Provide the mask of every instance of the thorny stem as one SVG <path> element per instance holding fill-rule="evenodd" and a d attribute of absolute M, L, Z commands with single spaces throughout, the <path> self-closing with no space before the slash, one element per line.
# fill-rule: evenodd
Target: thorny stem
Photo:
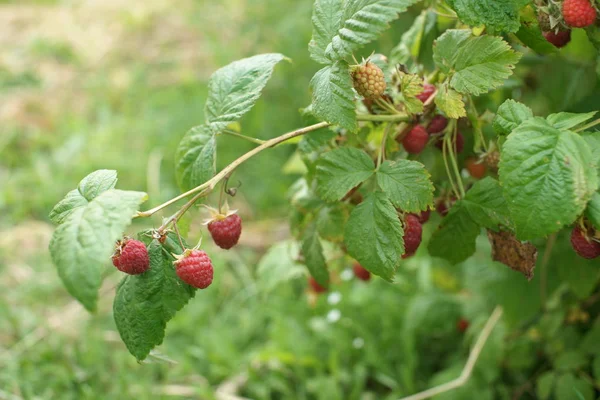
<path fill-rule="evenodd" d="M 400 399 L 401 400 L 424 400 L 458 388 L 466 384 L 470 378 L 475 365 L 488 339 L 503 313 L 503 309 L 499 306 L 497 306 L 492 313 L 478 337 L 477 340 L 470 353 L 466 363 L 459 377 L 447 383 L 437 386 L 416 394 Z"/>
<path fill-rule="evenodd" d="M 173 198 L 162 204 L 144 212 L 138 212 L 135 217 L 149 217 L 161 210 L 193 194 L 198 194 L 192 200 L 196 201 L 209 193 L 215 188 L 218 183 L 226 177 L 238 167 L 246 161 L 264 150 L 275 146 L 280 143 L 316 130 L 329 126 L 329 122 L 322 122 L 290 132 L 269 140 L 260 145 L 241 156 L 230 164 L 208 181 L 192 189 Z M 168 224 L 174 220 L 175 215 L 167 220 Z"/>
<path fill-rule="evenodd" d="M 586 125 L 583 126 L 575 130 L 575 132 L 579 132 L 584 131 L 590 128 L 600 124 L 600 118 L 599 118 Z"/>
<path fill-rule="evenodd" d="M 377 164 L 377 168 L 379 168 L 385 158 L 387 140 L 392 127 L 392 123 L 388 123 L 385 129 L 382 140 L 380 151 L 378 157 Z"/>

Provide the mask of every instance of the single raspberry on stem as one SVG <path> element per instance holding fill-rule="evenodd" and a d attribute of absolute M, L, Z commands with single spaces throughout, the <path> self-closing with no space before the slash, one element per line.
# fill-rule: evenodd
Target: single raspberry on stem
<path fill-rule="evenodd" d="M 426 146 L 429 139 L 429 135 L 423 126 L 417 125 L 410 130 L 402 139 L 402 144 L 406 151 L 410 154 L 418 154 L 422 152 Z"/>
<path fill-rule="evenodd" d="M 422 226 L 420 222 L 418 217 L 412 214 L 408 214 L 405 216 L 404 227 L 404 240 L 405 252 L 402 256 L 402 258 L 407 258 L 415 254 L 421 243 L 422 239 Z"/>
<path fill-rule="evenodd" d="M 581 225 L 576 225 L 571 234 L 571 238 L 570 238 L 572 246 L 576 253 L 580 256 L 587 259 L 593 259 L 600 256 L 600 243 L 594 237 L 593 233 L 594 233 L 593 229 L 589 229 L 583 224 Z"/>
<path fill-rule="evenodd" d="M 211 207 L 207 207 L 212 217 L 205 222 L 214 241 L 220 248 L 228 250 L 237 244 L 242 232 L 242 221 L 236 210 L 230 210 L 228 205 L 226 202 L 220 211 Z"/>
<path fill-rule="evenodd" d="M 133 239 L 125 238 L 121 241 L 117 242 L 115 252 L 112 257 L 113 264 L 118 270 L 131 275 L 137 275 L 143 273 L 149 269 L 149 256 L 146 246 L 143 242 Z"/>
<path fill-rule="evenodd" d="M 178 256 L 174 264 L 176 272 L 180 279 L 191 286 L 201 289 L 207 288 L 213 282 L 214 271 L 211 259 L 209 257 L 206 252 L 195 249 L 186 249 L 182 255 Z"/>
<path fill-rule="evenodd" d="M 596 10 L 590 1 L 591 0 L 564 0 L 562 7 L 562 13 L 565 24 L 571 27 L 580 28 L 586 27 L 594 24 L 597 14 Z"/>

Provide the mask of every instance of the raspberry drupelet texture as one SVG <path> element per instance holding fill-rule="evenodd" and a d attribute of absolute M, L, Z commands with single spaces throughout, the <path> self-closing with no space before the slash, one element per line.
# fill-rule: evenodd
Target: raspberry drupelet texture
<path fill-rule="evenodd" d="M 149 269 L 149 255 L 145 244 L 140 241 L 132 239 L 126 239 L 118 243 L 116 252 L 112 257 L 113 265 L 122 272 L 132 275 L 137 275 L 143 273 Z"/>
<path fill-rule="evenodd" d="M 242 222 L 240 216 L 236 214 L 232 214 L 222 219 L 216 219 L 208 224 L 208 229 L 215 243 L 222 249 L 230 249 L 238 243 L 242 230 Z"/>
<path fill-rule="evenodd" d="M 211 259 L 209 257 L 204 251 L 198 250 L 186 250 L 182 258 L 174 262 L 176 272 L 180 279 L 191 286 L 201 289 L 205 289 L 212 284 L 214 272 Z"/>
<path fill-rule="evenodd" d="M 562 13 L 565 24 L 571 27 L 580 28 L 586 27 L 594 24 L 597 15 L 596 10 L 590 1 L 591 0 L 565 0 L 562 5 Z"/>
<path fill-rule="evenodd" d="M 404 231 L 404 236 L 405 254 L 403 254 L 402 258 L 406 258 L 411 256 L 415 254 L 421 243 L 422 239 L 422 226 L 420 222 L 418 217 L 412 214 L 407 214 L 405 218 Z"/>
<path fill-rule="evenodd" d="M 590 233 L 591 232 L 585 232 L 582 227 L 578 225 L 573 230 L 571 234 L 571 243 L 573 248 L 578 255 L 584 258 L 588 259 L 592 259 L 596 258 L 600 256 L 600 242 L 595 241 Z"/>
<path fill-rule="evenodd" d="M 354 87 L 360 95 L 367 99 L 374 99 L 383 95 L 386 88 L 386 84 L 383 72 L 378 66 L 368 61 L 364 65 L 360 65 L 355 67 L 352 72 L 352 76 Z"/>
<path fill-rule="evenodd" d="M 410 130 L 404 137 L 402 141 L 403 146 L 409 154 L 418 154 L 422 152 L 426 146 L 429 139 L 429 135 L 423 126 L 417 125 Z"/>

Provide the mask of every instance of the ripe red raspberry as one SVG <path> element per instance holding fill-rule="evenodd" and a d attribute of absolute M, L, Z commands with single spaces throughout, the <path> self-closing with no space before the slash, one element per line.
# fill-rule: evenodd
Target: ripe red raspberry
<path fill-rule="evenodd" d="M 363 65 L 358 65 L 353 68 L 351 73 L 354 87 L 360 95 L 367 99 L 372 99 L 377 98 L 383 95 L 386 88 L 386 84 L 383 72 L 378 66 L 368 61 Z"/>
<path fill-rule="evenodd" d="M 460 318 L 457 322 L 457 329 L 460 333 L 464 333 L 468 328 L 470 324 L 469 321 L 464 318 Z"/>
<path fill-rule="evenodd" d="M 418 217 L 412 214 L 408 214 L 405 218 L 404 231 L 404 238 L 405 252 L 402 256 L 402 258 L 407 258 L 414 255 L 420 245 L 422 238 L 422 226 L 419 221 Z"/>
<path fill-rule="evenodd" d="M 428 209 L 424 211 L 423 211 L 419 214 L 412 214 L 414 215 L 418 218 L 420 223 L 423 224 L 427 222 L 430 218 L 431 211 L 432 210 Z"/>
<path fill-rule="evenodd" d="M 308 279 L 309 285 L 311 288 L 313 292 L 317 293 L 317 294 L 326 292 L 328 290 L 327 289 L 319 284 L 313 277 L 309 277 Z"/>
<path fill-rule="evenodd" d="M 232 214 L 225 217 L 218 217 L 208 224 L 208 229 L 215 243 L 222 249 L 229 249 L 237 244 L 242 232 L 242 221 L 238 214 Z"/>
<path fill-rule="evenodd" d="M 149 255 L 145 244 L 140 241 L 132 239 L 125 239 L 117 244 L 117 248 L 112 258 L 113 265 L 119 270 L 128 274 L 133 275 L 141 274 L 149 269 Z"/>
<path fill-rule="evenodd" d="M 584 231 L 581 226 L 577 225 L 573 230 L 571 236 L 571 243 L 573 248 L 578 255 L 584 258 L 588 259 L 592 259 L 596 258 L 600 256 L 600 242 L 596 241 L 592 237 L 589 233 Z"/>
<path fill-rule="evenodd" d="M 436 88 L 434 85 L 426 83 L 427 84 L 424 84 L 423 90 L 420 94 L 416 95 L 416 99 L 417 98 L 423 103 L 427 102 L 427 101 L 436 90 Z"/>
<path fill-rule="evenodd" d="M 564 0 L 562 7 L 562 12 L 565 23 L 568 26 L 578 28 L 586 27 L 592 25 L 596 19 L 596 10 L 589 0 Z"/>
<path fill-rule="evenodd" d="M 465 160 L 465 166 L 471 176 L 476 179 L 480 179 L 484 177 L 486 172 L 486 166 L 474 157 L 470 157 Z"/>
<path fill-rule="evenodd" d="M 353 271 L 355 276 L 359 279 L 365 281 L 369 281 L 371 277 L 371 273 L 363 267 L 358 263 L 357 262 L 353 264 Z"/>
<path fill-rule="evenodd" d="M 408 153 L 413 154 L 418 154 L 422 152 L 426 146 L 429 139 L 429 135 L 423 126 L 417 125 L 410 130 L 402 140 L 403 146 Z"/>
<path fill-rule="evenodd" d="M 562 48 L 570 42 L 571 38 L 571 30 L 565 31 L 560 31 L 556 33 L 552 31 L 543 32 L 543 35 L 547 41 L 553 45 L 558 48 Z"/>
<path fill-rule="evenodd" d="M 180 279 L 191 286 L 201 289 L 205 289 L 212 283 L 214 272 L 211 259 L 209 257 L 204 251 L 198 250 L 186 250 L 181 258 L 174 262 L 176 272 Z"/>
<path fill-rule="evenodd" d="M 460 153 L 463 151 L 464 147 L 464 137 L 459 131 L 456 136 L 455 142 L 454 145 L 454 149 L 456 153 Z M 435 143 L 435 145 L 438 149 L 443 150 L 443 135 L 438 138 L 438 139 Z"/>
<path fill-rule="evenodd" d="M 448 119 L 441 115 L 435 115 L 427 127 L 427 132 L 430 134 L 434 134 L 442 132 L 447 126 L 448 124 Z"/>

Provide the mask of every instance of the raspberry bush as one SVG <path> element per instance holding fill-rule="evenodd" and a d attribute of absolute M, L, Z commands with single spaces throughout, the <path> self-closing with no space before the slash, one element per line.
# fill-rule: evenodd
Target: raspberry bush
<path fill-rule="evenodd" d="M 247 136 L 239 128 L 239 120 L 254 106 L 278 64 L 289 61 L 283 54 L 263 54 L 233 62 L 212 74 L 205 106 L 205 120 L 184 134 L 177 150 L 177 181 L 183 193 L 163 204 L 142 211 L 146 193 L 116 189 L 117 172 L 103 169 L 90 174 L 51 211 L 51 219 L 58 225 L 50 245 L 51 256 L 68 291 L 90 311 L 95 310 L 104 269 L 133 219 L 159 216 L 166 208 L 186 200 L 173 214 L 164 216 L 157 228 L 137 235 L 147 248 L 148 268 L 138 268 L 118 286 L 114 304 L 115 321 L 123 340 L 136 359 L 143 360 L 163 340 L 166 324 L 196 293 L 196 288 L 205 288 L 219 278 L 219 265 L 212 265 L 209 253 L 187 245 L 177 225 L 190 208 L 204 201 L 212 207 L 206 230 L 221 249 L 234 247 L 242 234 L 242 218 L 229 210 L 223 199 L 236 193 L 226 185 L 236 169 L 260 153 L 286 142 L 295 144 L 306 173 L 288 190 L 291 232 L 298 247 L 294 258 L 306 266 L 312 292 L 322 293 L 336 283 L 329 278 L 347 263 L 359 279 L 372 282 L 377 277 L 392 283 L 413 254 L 423 252 L 455 265 L 469 259 L 483 242 L 489 242 L 490 257 L 530 279 L 555 255 L 569 260 L 562 277 L 567 287 L 590 294 L 594 286 L 578 284 L 582 275 L 597 282 L 600 271 L 598 252 L 600 244 L 600 133 L 593 128 L 600 123 L 595 111 L 574 114 L 567 109 L 541 116 L 527 105 L 527 76 L 519 75 L 519 63 L 534 65 L 546 57 L 579 57 L 595 67 L 600 39 L 597 1 L 449 0 L 445 2 L 408 0 L 315 0 L 312 22 L 314 34 L 308 46 L 311 58 L 321 66 L 311 81 L 312 103 L 301 112 L 311 124 L 265 141 Z M 423 11 L 388 56 L 369 47 L 397 17 L 413 5 Z M 221 170 L 216 171 L 217 136 L 228 134 L 257 145 Z M 451 331 L 468 332 L 469 321 L 455 319 Z M 591 388 L 575 379 L 586 399 Z M 355 58 L 365 50 L 371 54 L 360 64 Z M 424 225 L 436 207 L 441 215 Z M 122 258 L 127 252 L 127 244 L 118 248 Z M 564 79 L 588 79 L 579 75 Z"/>

